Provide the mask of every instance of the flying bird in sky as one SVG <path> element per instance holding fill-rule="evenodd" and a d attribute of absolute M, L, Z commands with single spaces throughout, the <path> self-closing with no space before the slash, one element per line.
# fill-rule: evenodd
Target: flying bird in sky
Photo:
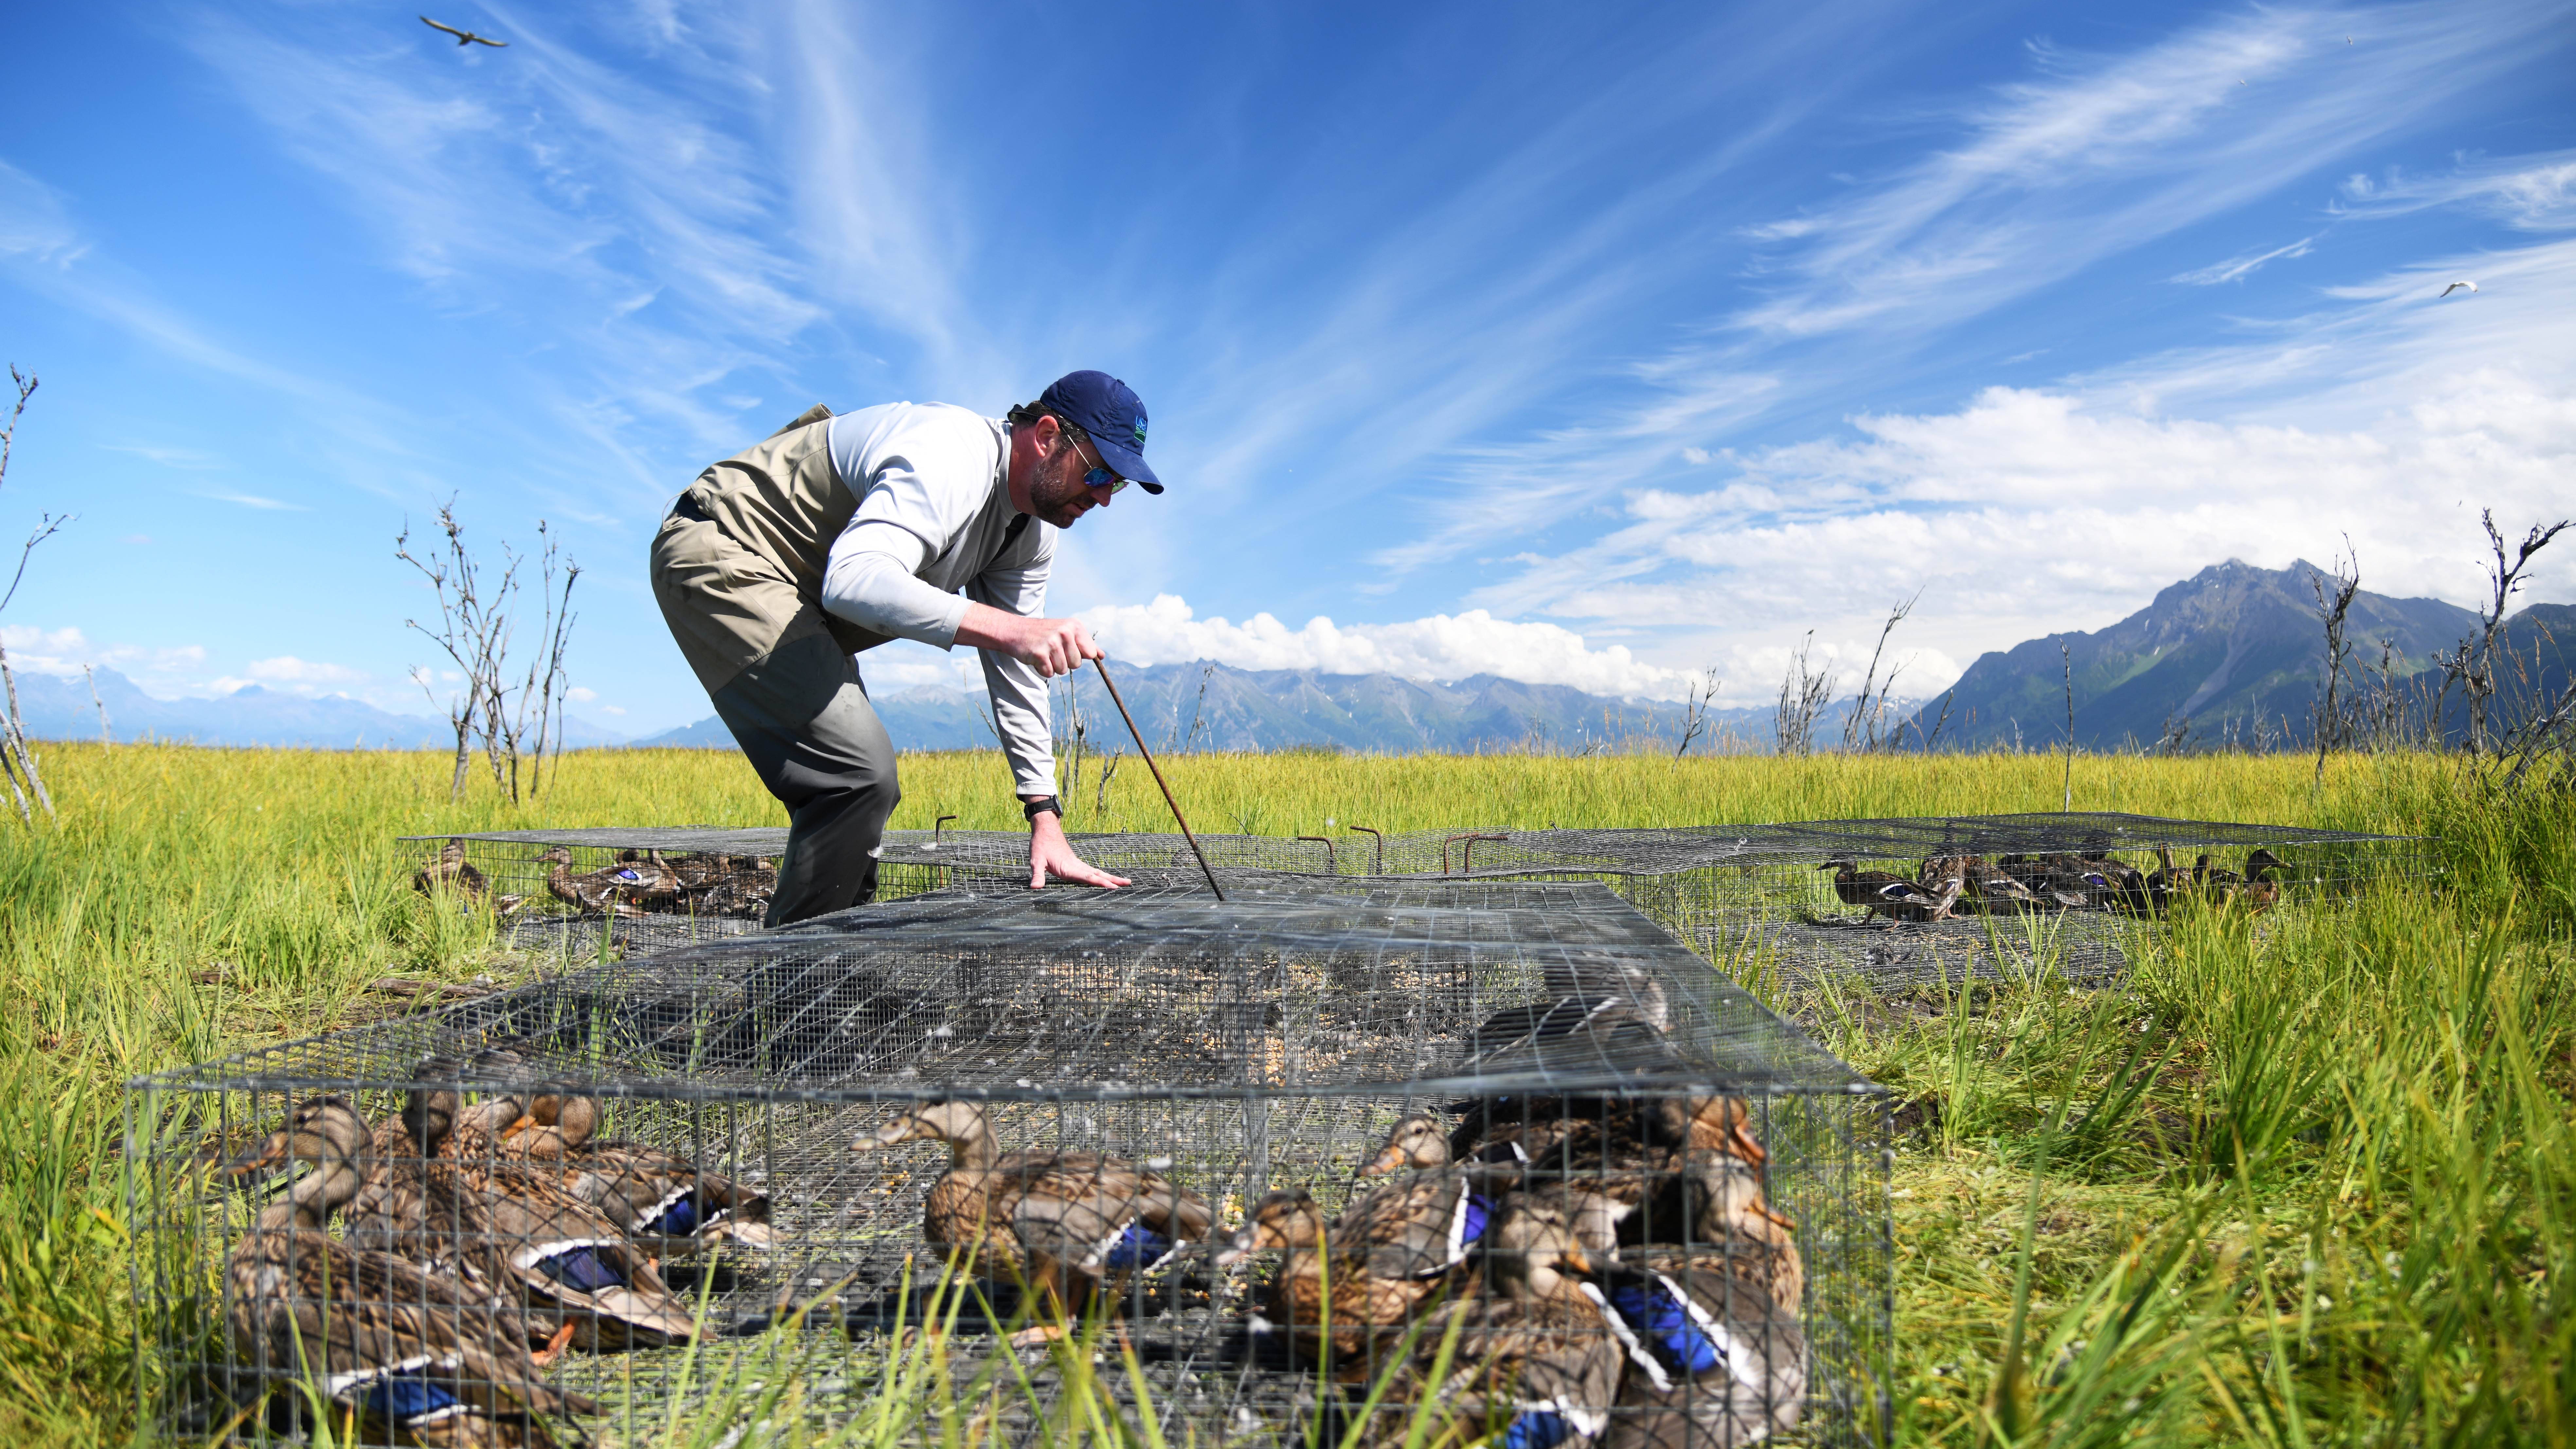
<path fill-rule="evenodd" d="M 2477 285 L 2474 281 L 2466 280 L 2457 280 L 2447 286 L 2440 296 L 2446 298 L 2453 292 L 2464 289 L 2468 292 L 2474 294 L 2479 290 Z"/>
<path fill-rule="evenodd" d="M 471 44 L 480 44 L 497 48 L 507 47 L 508 42 L 495 40 L 438 22 L 424 15 L 419 17 L 423 23 L 439 31 L 458 37 L 457 44 L 461 47 Z"/>

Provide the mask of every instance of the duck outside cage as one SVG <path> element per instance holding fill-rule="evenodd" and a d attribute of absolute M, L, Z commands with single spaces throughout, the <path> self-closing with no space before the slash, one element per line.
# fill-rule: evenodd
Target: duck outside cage
<path fill-rule="evenodd" d="M 981 895 L 950 887 L 765 933 L 573 969 L 530 987 L 133 1082 L 126 1129 L 147 1423 L 187 1438 L 301 1433 L 317 1410 L 414 1437 L 436 1412 L 455 1442 L 565 1443 L 588 1428 L 708 1410 L 744 1362 L 797 1394 L 769 1411 L 828 1425 L 885 1409 L 907 1356 L 937 1350 L 943 1404 L 1018 1443 L 1088 1393 L 1171 1442 L 1292 1442 L 1317 1423 L 1375 1438 L 1413 1410 L 1500 1427 L 1519 1444 L 1884 1443 L 1891 1283 L 1886 1097 L 1598 882 L 1268 879 L 1216 900 L 1178 887 Z M 415 1328 L 347 1335 L 401 1308 Z M 954 1316 L 932 1340 L 906 1335 L 928 1312 Z M 945 1431 L 931 1405 L 910 1439 Z"/>

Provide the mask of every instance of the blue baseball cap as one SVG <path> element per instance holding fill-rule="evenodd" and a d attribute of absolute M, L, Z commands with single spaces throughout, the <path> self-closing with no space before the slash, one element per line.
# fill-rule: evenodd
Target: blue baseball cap
<path fill-rule="evenodd" d="M 1141 456 L 1147 434 L 1147 413 L 1136 393 L 1120 380 L 1098 371 L 1086 370 L 1069 373 L 1050 385 L 1039 398 L 1039 406 L 1086 432 L 1106 467 L 1159 496 L 1165 489 Z"/>

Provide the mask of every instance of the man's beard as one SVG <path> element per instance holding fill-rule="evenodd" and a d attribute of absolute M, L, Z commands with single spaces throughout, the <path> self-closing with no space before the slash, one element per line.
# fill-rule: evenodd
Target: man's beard
<path fill-rule="evenodd" d="M 1030 493 L 1032 515 L 1057 528 L 1069 528 L 1089 504 L 1096 506 L 1092 491 L 1081 481 L 1088 470 L 1076 449 L 1068 441 L 1031 482 Z"/>

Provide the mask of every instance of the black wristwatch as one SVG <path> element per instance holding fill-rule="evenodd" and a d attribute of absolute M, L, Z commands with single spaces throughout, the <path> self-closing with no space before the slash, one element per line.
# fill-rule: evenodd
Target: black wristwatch
<path fill-rule="evenodd" d="M 1057 797 L 1051 795 L 1023 802 L 1024 816 L 1033 826 L 1038 815 L 1044 812 L 1055 812 L 1061 820 L 1063 809 Z"/>

